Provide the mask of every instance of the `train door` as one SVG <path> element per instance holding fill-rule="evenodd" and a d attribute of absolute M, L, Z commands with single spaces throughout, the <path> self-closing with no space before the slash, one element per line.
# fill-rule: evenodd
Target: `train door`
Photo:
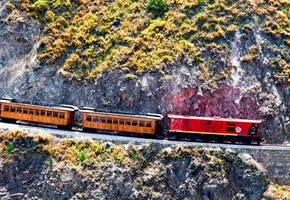
<path fill-rule="evenodd" d="M 170 120 L 170 130 L 181 130 L 182 128 L 182 119 L 172 118 Z"/>

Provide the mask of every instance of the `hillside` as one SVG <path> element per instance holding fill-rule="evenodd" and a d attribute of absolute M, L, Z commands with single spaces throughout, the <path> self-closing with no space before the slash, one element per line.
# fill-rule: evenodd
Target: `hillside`
<path fill-rule="evenodd" d="M 127 0 L 106 1 L 72 0 L 2 0 L 0 4 L 0 94 L 35 103 L 57 104 L 61 103 L 93 107 L 107 111 L 139 113 L 156 112 L 164 115 L 171 113 L 201 116 L 219 116 L 223 117 L 259 119 L 263 119 L 262 134 L 266 141 L 273 143 L 287 142 L 290 137 L 290 93 L 289 80 L 290 68 L 289 64 L 290 6 L 289 0 L 261 0 L 257 1 L 247 0 L 234 1 L 230 0 L 159 0 L 141 1 Z"/>
<path fill-rule="evenodd" d="M 127 76 L 131 78 L 139 74 L 150 71 L 158 71 L 163 74 L 165 69 L 179 64 L 200 68 L 202 73 L 198 78 L 204 80 L 212 79 L 216 80 L 225 79 L 231 74 L 231 70 L 239 65 L 254 65 L 258 68 L 263 66 L 275 69 L 275 73 L 271 75 L 277 82 L 284 83 L 289 82 L 290 66 L 289 62 L 290 30 L 289 15 L 290 3 L 286 0 L 275 1 L 271 0 L 263 1 L 202 0 L 184 1 L 166 1 L 164 5 L 160 4 L 163 0 L 138 1 L 132 0 L 100 1 L 78 0 L 74 1 L 48 0 L 24 0 L 8 2 L 8 6 L 12 11 L 3 22 L 10 23 L 24 22 L 20 12 L 40 21 L 41 37 L 37 56 L 41 64 L 57 64 L 64 70 L 78 76 L 83 76 L 87 78 L 94 77 L 109 70 L 119 68 L 129 73 Z M 245 47 L 238 56 L 234 49 L 238 42 L 243 43 Z M 233 44 L 239 37 L 239 41 Z"/>
<path fill-rule="evenodd" d="M 116 145 L 112 143 L 82 138 L 60 139 L 45 133 L 30 133 L 17 131 L 1 131 L 0 138 L 0 192 L 0 199 L 136 199 L 210 199 L 214 200 L 223 199 L 275 199 L 279 198 L 284 199 L 289 197 L 289 187 L 274 185 L 270 185 L 264 170 L 250 157 L 230 150 L 226 150 L 176 145 L 165 146 L 147 143 L 137 145 L 131 144 Z"/>

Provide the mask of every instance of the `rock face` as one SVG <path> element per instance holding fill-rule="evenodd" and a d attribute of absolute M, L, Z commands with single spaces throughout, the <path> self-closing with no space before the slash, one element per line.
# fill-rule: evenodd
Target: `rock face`
<path fill-rule="evenodd" d="M 206 75 L 205 69 L 188 65 L 186 61 L 174 65 L 167 69 L 164 65 L 165 76 L 157 72 L 149 72 L 134 79 L 126 78 L 126 73 L 121 70 L 113 70 L 103 74 L 93 80 L 80 80 L 72 76 L 55 65 L 38 64 L 36 58 L 42 32 L 40 24 L 23 13 L 11 14 L 11 8 L 7 6 L 6 1 L 1 1 L 0 6 L 0 96 L 8 96 L 31 103 L 58 104 L 62 103 L 75 105 L 80 107 L 85 106 L 95 107 L 100 110 L 120 112 L 139 113 L 155 112 L 165 115 L 169 113 L 203 116 L 214 116 L 238 118 L 264 119 L 261 131 L 263 137 L 270 143 L 282 142 L 289 139 L 290 127 L 290 87 L 288 82 L 277 82 L 271 77 L 275 70 L 268 67 L 268 60 L 279 53 L 278 49 L 267 49 L 266 47 L 269 42 L 268 38 L 260 33 L 258 25 L 254 26 L 242 31 L 237 31 L 231 42 L 231 50 L 230 57 L 224 58 L 219 58 L 218 53 L 215 57 L 215 65 L 212 73 L 220 67 L 227 69 L 230 73 L 217 81 L 213 78 L 199 78 Z M 263 47 L 257 59 L 252 62 L 241 62 L 242 58 L 240 55 L 245 53 L 249 47 L 254 45 Z M 206 49 L 202 49 L 202 54 L 205 58 L 208 53 Z"/>
<path fill-rule="evenodd" d="M 146 144 L 138 145 L 126 144 L 122 146 L 117 146 L 111 143 L 100 143 L 94 146 L 88 141 L 73 142 L 66 139 L 54 139 L 49 145 L 43 137 L 33 136 L 27 136 L 18 132 L 13 133 L 5 133 L 1 136 L 0 179 L 0 199 L 7 199 L 136 199 L 200 199 L 204 200 L 241 199 L 254 199 L 258 200 L 262 198 L 268 184 L 264 170 L 247 154 L 238 154 L 229 150 L 213 149 L 172 145 L 167 147 L 156 144 Z M 53 154 L 52 148 L 58 149 L 58 144 L 66 145 Z M 78 151 L 84 152 L 85 157 L 80 158 Z M 76 152 L 77 160 L 69 152 Z M 96 148 L 100 148 L 99 154 L 94 154 Z M 11 144 L 10 150 L 6 147 Z M 6 136 L 10 134 L 14 137 Z"/>

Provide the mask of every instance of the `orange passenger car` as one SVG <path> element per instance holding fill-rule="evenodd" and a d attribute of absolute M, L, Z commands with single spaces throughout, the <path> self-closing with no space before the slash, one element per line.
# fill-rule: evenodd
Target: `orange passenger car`
<path fill-rule="evenodd" d="M 100 112 L 96 112 L 89 110 L 80 110 L 83 114 L 83 123 L 82 121 L 83 130 L 95 130 L 115 132 L 119 133 L 122 132 L 134 133 L 145 134 L 155 134 L 157 130 L 158 121 L 160 121 L 163 117 L 157 114 L 137 115 L 130 115 L 111 113 Z"/>
<path fill-rule="evenodd" d="M 2 119 L 2 121 L 12 122 L 16 122 L 17 120 L 29 122 L 33 122 L 43 124 L 55 125 L 61 128 L 68 128 L 72 127 L 74 120 L 74 111 L 78 110 L 76 106 L 63 105 L 55 107 L 48 107 L 28 104 L 18 103 L 11 100 L 0 100 L 0 116 Z"/>

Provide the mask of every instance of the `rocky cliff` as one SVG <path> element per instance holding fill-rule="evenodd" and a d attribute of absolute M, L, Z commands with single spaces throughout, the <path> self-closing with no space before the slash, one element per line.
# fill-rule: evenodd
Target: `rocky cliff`
<path fill-rule="evenodd" d="M 215 116 L 239 118 L 263 119 L 262 135 L 269 143 L 282 142 L 289 139 L 290 123 L 289 50 L 289 1 L 282 0 L 276 1 L 271 0 L 253 1 L 208 0 L 188 2 L 182 1 L 166 1 L 167 8 L 160 16 L 147 10 L 145 1 L 68 1 L 64 2 L 48 0 L 28 1 L 5 0 L 0 2 L 0 95 L 13 97 L 20 100 L 36 103 L 57 104 L 61 103 L 95 107 L 101 110 L 139 113 L 154 112 L 164 114 L 171 113 L 202 116 Z"/>
<path fill-rule="evenodd" d="M 127 144 L 117 145 L 109 142 L 95 141 L 88 139 L 59 139 L 44 133 L 26 133 L 19 131 L 2 131 L 0 137 L 0 149 L 1 153 L 0 162 L 0 199 L 198 199 L 202 200 L 235 199 L 275 199 L 272 191 L 265 192 L 269 184 L 264 170 L 247 154 L 239 154 L 231 150 L 211 149 L 174 145 L 165 146 L 147 143 L 140 145 Z M 288 195 L 280 192 L 281 198 Z"/>

